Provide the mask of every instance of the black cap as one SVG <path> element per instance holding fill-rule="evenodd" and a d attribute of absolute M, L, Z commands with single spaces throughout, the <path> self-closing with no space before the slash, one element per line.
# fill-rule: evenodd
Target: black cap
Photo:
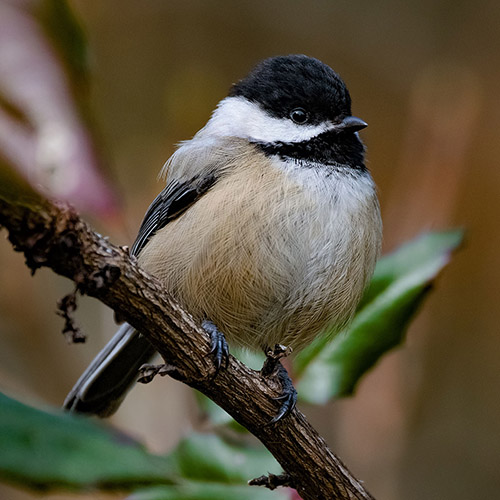
<path fill-rule="evenodd" d="M 233 85 L 230 91 L 229 96 L 240 96 L 257 103 L 270 114 L 278 118 L 287 118 L 294 109 L 301 108 L 307 112 L 309 124 L 317 124 L 327 120 L 337 122 L 351 114 L 351 101 L 348 90 L 340 77 L 328 66 L 317 59 L 303 55 L 289 55 L 269 58 L 259 63 L 244 79 Z"/>

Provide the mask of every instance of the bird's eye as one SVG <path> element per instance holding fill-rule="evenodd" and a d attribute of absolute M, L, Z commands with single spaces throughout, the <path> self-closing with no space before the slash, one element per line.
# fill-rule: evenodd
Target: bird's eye
<path fill-rule="evenodd" d="M 295 123 L 299 124 L 303 124 L 307 122 L 308 120 L 308 115 L 306 111 L 302 108 L 296 108 L 291 111 L 289 116 Z"/>

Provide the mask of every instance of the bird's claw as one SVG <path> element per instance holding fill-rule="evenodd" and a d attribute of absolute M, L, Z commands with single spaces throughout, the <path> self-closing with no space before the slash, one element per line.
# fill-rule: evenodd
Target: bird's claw
<path fill-rule="evenodd" d="M 269 423 L 269 425 L 277 422 L 292 412 L 296 405 L 297 399 L 297 393 L 290 378 L 287 371 L 279 361 L 291 353 L 291 349 L 277 343 L 274 349 L 268 349 L 266 353 L 266 360 L 261 370 L 261 375 L 265 377 L 277 376 L 282 388 L 282 394 L 273 399 L 282 403 L 278 412 L 275 416 Z"/>
<path fill-rule="evenodd" d="M 208 333 L 211 339 L 211 349 L 210 354 L 213 356 L 216 369 L 215 376 L 219 373 L 221 366 L 228 367 L 229 359 L 229 347 L 223 333 L 218 330 L 214 323 L 208 320 L 204 320 L 202 324 L 203 329 Z"/>

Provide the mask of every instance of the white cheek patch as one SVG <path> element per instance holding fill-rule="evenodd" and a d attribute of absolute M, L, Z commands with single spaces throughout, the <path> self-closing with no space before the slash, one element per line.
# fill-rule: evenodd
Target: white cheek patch
<path fill-rule="evenodd" d="M 220 137 L 236 137 L 264 143 L 283 141 L 284 142 L 299 142 L 308 140 L 332 128 L 334 124 L 327 122 L 316 125 L 300 125 L 287 118 L 276 118 L 269 115 L 257 104 L 240 97 L 228 97 L 221 101 L 206 126 L 198 134 Z"/>

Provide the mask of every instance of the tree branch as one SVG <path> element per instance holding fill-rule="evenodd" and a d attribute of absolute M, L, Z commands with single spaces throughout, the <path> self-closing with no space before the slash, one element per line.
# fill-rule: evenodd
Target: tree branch
<path fill-rule="evenodd" d="M 9 230 L 9 239 L 17 251 L 25 252 L 26 262 L 33 272 L 40 267 L 45 266 L 74 281 L 80 292 L 98 299 L 113 309 L 148 338 L 168 364 L 175 366 L 174 376 L 209 397 L 258 438 L 276 458 L 304 500 L 333 499 L 374 499 L 330 450 L 323 439 L 312 427 L 301 412 L 295 409 L 288 417 L 273 425 L 268 425 L 278 408 L 273 398 L 279 396 L 279 387 L 271 380 L 266 379 L 231 356 L 227 369 L 222 369 L 215 377 L 215 368 L 209 355 L 210 345 L 208 335 L 170 296 L 160 282 L 140 269 L 124 248 L 117 247 L 95 232 L 69 207 L 39 199 L 25 201 L 13 200 L 0 188 L 0 224 Z"/>

